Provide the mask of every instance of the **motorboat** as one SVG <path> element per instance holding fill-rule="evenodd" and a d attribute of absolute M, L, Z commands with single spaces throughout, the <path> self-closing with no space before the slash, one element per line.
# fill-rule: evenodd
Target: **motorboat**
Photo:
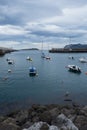
<path fill-rule="evenodd" d="M 52 59 L 48 56 L 44 58 L 48 59 L 46 60 L 48 60 Z"/>
<path fill-rule="evenodd" d="M 66 67 L 70 70 L 69 71 L 77 73 L 81 73 L 81 68 L 79 66 L 75 65 L 69 65 Z"/>
<path fill-rule="evenodd" d="M 8 60 L 8 64 L 13 64 L 15 62 L 12 60 Z"/>
<path fill-rule="evenodd" d="M 87 63 L 87 59 L 85 58 L 81 58 L 78 60 L 82 63 Z"/>
<path fill-rule="evenodd" d="M 30 67 L 29 70 L 29 75 L 32 76 L 36 76 L 37 72 L 36 68 L 34 67 Z"/>
<path fill-rule="evenodd" d="M 32 61 L 32 57 L 31 59 L 29 56 L 25 59 L 31 61 Z"/>

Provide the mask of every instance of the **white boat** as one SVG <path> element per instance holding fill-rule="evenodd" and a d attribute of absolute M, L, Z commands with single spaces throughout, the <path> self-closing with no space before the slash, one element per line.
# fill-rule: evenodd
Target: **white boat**
<path fill-rule="evenodd" d="M 12 60 L 8 60 L 8 64 L 13 64 L 15 62 Z"/>
<path fill-rule="evenodd" d="M 29 75 L 32 76 L 36 76 L 37 72 L 36 68 L 34 67 L 30 67 L 29 70 Z"/>
<path fill-rule="evenodd" d="M 87 59 L 85 58 L 81 58 L 78 60 L 82 63 L 87 63 Z"/>
<path fill-rule="evenodd" d="M 10 58 L 5 59 L 8 61 L 12 59 Z"/>
<path fill-rule="evenodd" d="M 32 61 L 32 57 L 31 59 L 29 56 L 25 59 L 31 61 Z"/>
<path fill-rule="evenodd" d="M 44 58 L 48 59 L 46 60 L 48 60 L 52 59 L 48 56 Z"/>
<path fill-rule="evenodd" d="M 66 67 L 70 70 L 69 71 L 77 73 L 81 73 L 81 68 L 79 66 L 73 65 L 69 65 Z"/>

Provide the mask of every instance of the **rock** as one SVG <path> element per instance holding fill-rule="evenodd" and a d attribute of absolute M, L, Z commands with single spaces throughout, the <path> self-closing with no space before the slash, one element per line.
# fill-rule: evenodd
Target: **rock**
<path fill-rule="evenodd" d="M 53 119 L 57 117 L 57 116 L 60 112 L 58 108 L 53 108 L 53 109 L 49 111 L 51 115 L 51 116 Z"/>
<path fill-rule="evenodd" d="M 56 119 L 54 123 L 54 125 L 59 126 L 57 127 L 63 130 L 78 130 L 78 128 L 74 125 L 72 121 L 65 116 L 64 114 L 60 114 Z"/>
<path fill-rule="evenodd" d="M 8 123 L 1 123 L 0 126 L 0 130 L 20 130 L 22 129 L 18 126 L 12 123 L 6 124 Z"/>
<path fill-rule="evenodd" d="M 34 123 L 32 126 L 27 129 L 22 129 L 25 130 L 41 130 L 39 129 L 43 126 L 42 125 L 46 124 L 44 125 L 47 125 L 47 123 L 39 122 L 38 123 Z"/>
<path fill-rule="evenodd" d="M 7 124 L 11 123 L 16 124 L 16 122 L 14 118 L 8 117 L 7 119 L 2 122 L 3 123 Z"/>
<path fill-rule="evenodd" d="M 64 108 L 61 110 L 61 114 L 62 113 L 67 116 L 71 114 L 74 114 L 75 112 L 75 110 L 71 109 Z"/>
<path fill-rule="evenodd" d="M 83 125 L 85 126 L 81 126 L 79 130 L 87 130 L 87 125 Z"/>
<path fill-rule="evenodd" d="M 6 118 L 7 117 L 1 116 L 0 117 L 0 122 L 4 121 Z"/>
<path fill-rule="evenodd" d="M 27 121 L 29 114 L 28 116 L 28 111 L 26 110 L 24 110 L 19 112 L 15 115 L 14 116 L 14 117 L 17 123 L 17 125 L 21 126 Z"/>
<path fill-rule="evenodd" d="M 75 125 L 76 123 L 79 128 L 82 126 L 86 125 L 87 123 L 87 117 L 86 117 L 83 115 L 78 115 L 75 120 Z"/>
<path fill-rule="evenodd" d="M 26 123 L 22 125 L 22 130 L 24 128 L 28 128 L 33 125 L 33 122 L 27 121 Z"/>
<path fill-rule="evenodd" d="M 84 107 L 80 110 L 81 114 L 85 115 L 86 117 L 87 115 L 87 106 Z"/>
<path fill-rule="evenodd" d="M 52 125 L 52 126 L 49 125 L 45 122 L 37 122 L 39 123 L 34 123 L 32 126 L 27 129 L 22 129 L 25 130 L 59 130 L 58 127 Z"/>
<path fill-rule="evenodd" d="M 47 122 L 49 124 L 51 124 L 52 119 L 51 115 L 49 111 L 45 111 L 45 112 L 40 114 L 39 117 L 40 121 Z"/>

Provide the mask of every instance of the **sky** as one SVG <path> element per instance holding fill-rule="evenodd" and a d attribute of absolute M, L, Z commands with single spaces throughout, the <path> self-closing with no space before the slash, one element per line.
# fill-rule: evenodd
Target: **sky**
<path fill-rule="evenodd" d="M 0 47 L 8 47 L 16 49 L 31 48 L 36 48 L 41 49 L 41 48 L 43 42 L 43 47 L 44 49 L 53 48 L 58 48 L 63 47 L 68 44 L 77 44 L 75 43 L 87 44 L 87 0 L 0 0 Z"/>

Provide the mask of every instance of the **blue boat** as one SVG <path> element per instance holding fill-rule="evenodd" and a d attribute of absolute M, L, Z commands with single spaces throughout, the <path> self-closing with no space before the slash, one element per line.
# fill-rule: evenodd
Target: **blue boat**
<path fill-rule="evenodd" d="M 37 72 L 36 68 L 34 67 L 30 67 L 29 70 L 29 75 L 32 76 L 36 76 Z"/>

